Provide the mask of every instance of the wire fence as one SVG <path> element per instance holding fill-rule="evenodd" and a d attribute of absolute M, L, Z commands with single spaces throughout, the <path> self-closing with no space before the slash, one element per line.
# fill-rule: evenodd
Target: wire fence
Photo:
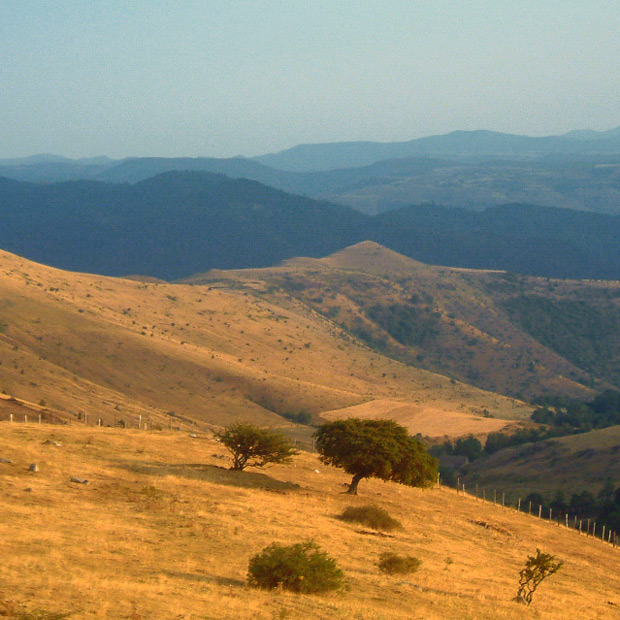
<path fill-rule="evenodd" d="M 605 524 L 598 523 L 594 518 L 580 518 L 576 515 L 571 515 L 567 512 L 558 510 L 554 512 L 553 508 L 538 504 L 534 504 L 530 501 L 525 502 L 519 497 L 515 500 L 507 501 L 505 491 L 498 492 L 495 488 L 487 493 L 486 489 L 475 485 L 473 491 L 467 490 L 466 485 L 457 478 L 456 491 L 457 495 L 464 495 L 474 500 L 487 503 L 534 517 L 558 526 L 573 530 L 583 536 L 595 538 L 615 548 L 619 546 L 618 534 Z"/>

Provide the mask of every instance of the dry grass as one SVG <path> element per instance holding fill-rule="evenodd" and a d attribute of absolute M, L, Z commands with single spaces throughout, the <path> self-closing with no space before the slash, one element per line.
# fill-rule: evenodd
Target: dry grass
<path fill-rule="evenodd" d="M 224 284 L 199 286 L 143 282 L 59 271 L 0 251 L 0 324 L 0 391 L 22 400 L 21 409 L 0 400 L 0 419 L 8 419 L 9 412 L 22 419 L 43 402 L 51 415 L 74 420 L 85 411 L 91 423 L 100 416 L 107 425 L 122 420 L 135 428 L 139 419 L 168 429 L 196 421 L 203 430 L 210 423 L 223 425 L 240 419 L 262 425 L 291 425 L 277 414 L 305 411 L 315 414 L 372 401 L 398 403 L 428 410 L 428 414 L 407 425 L 415 432 L 435 434 L 437 415 L 463 416 L 458 433 L 479 432 L 482 410 L 489 409 L 499 418 L 524 417 L 530 410 L 522 403 L 450 381 L 444 377 L 410 367 L 377 354 L 356 342 L 319 314 L 286 295 L 267 297 L 249 283 L 231 281 Z"/>
<path fill-rule="evenodd" d="M 419 490 L 373 480 L 362 481 L 359 499 L 341 494 L 348 475 L 320 464 L 312 454 L 301 454 L 291 466 L 273 466 L 262 472 L 242 472 L 236 477 L 222 468 L 227 462 L 212 455 L 223 453 L 221 446 L 205 435 L 190 439 L 187 433 L 147 432 L 0 423 L 0 456 L 14 462 L 0 465 L 0 601 L 23 614 L 37 609 L 55 613 L 72 612 L 72 618 L 225 620 L 334 619 L 512 620 L 527 615 L 541 620 L 618 618 L 620 578 L 617 569 L 620 550 L 513 511 L 473 501 L 443 489 Z M 348 588 L 335 594 L 309 596 L 249 589 L 245 584 L 248 559 L 271 542 L 290 543 L 312 539 L 337 560 L 347 575 Z M 514 602 L 520 568 L 537 547 L 565 561 L 563 570 L 543 584 L 530 610 Z M 374 533 L 336 519 L 348 505 L 379 504 L 403 524 L 404 530 L 388 535 Z M 382 554 L 388 551 L 421 559 L 421 570 L 405 579 L 385 577 L 375 565 Z M 71 475 L 89 479 L 89 485 L 70 483 Z M 30 462 L 38 462 L 40 473 L 28 472 Z M 51 438 L 62 446 L 44 442 Z"/>

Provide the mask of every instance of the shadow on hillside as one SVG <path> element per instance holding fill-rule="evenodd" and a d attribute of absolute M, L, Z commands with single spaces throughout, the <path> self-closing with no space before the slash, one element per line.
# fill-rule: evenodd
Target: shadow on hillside
<path fill-rule="evenodd" d="M 161 477 L 171 475 L 192 479 L 203 480 L 217 484 L 245 488 L 253 488 L 279 492 L 284 492 L 297 490 L 301 487 L 297 484 L 277 480 L 263 473 L 252 471 L 235 471 L 219 466 L 204 464 L 183 464 L 132 462 L 125 462 L 120 466 L 133 472 Z"/>
<path fill-rule="evenodd" d="M 206 582 L 221 586 L 236 587 L 243 587 L 247 584 L 241 580 L 222 577 L 213 577 L 205 575 L 171 571 L 161 571 L 170 578 L 182 579 L 192 581 Z"/>

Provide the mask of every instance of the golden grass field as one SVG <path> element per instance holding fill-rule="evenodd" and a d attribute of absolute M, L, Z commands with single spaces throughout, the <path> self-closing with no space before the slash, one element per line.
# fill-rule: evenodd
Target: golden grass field
<path fill-rule="evenodd" d="M 528 418 L 531 408 L 524 403 L 394 361 L 371 350 L 311 308 L 286 295 L 270 297 L 239 283 L 204 285 L 166 284 L 67 272 L 36 264 L 5 252 L 0 252 L 0 392 L 18 401 L 0 400 L 0 419 L 8 419 L 11 412 L 20 419 L 44 406 L 48 419 L 83 420 L 86 413 L 91 424 L 101 417 L 105 426 L 123 420 L 128 426 L 137 427 L 140 415 L 148 424 L 168 429 L 194 422 L 199 429 L 210 423 L 223 424 L 242 419 L 265 425 L 291 425 L 279 415 L 304 411 L 315 415 L 375 401 L 374 409 L 380 414 L 384 402 L 391 411 L 395 402 L 425 410 L 425 415 L 408 426 L 412 432 L 438 436 L 485 432 L 484 410 L 496 417 L 493 427 Z M 444 414 L 460 423 L 455 425 L 439 423 Z"/>
<path fill-rule="evenodd" d="M 290 465 L 235 473 L 225 469 L 222 447 L 207 433 L 191 438 L 187 432 L 145 431 L 1 422 L 0 427 L 0 457 L 14 461 L 0 464 L 0 617 L 24 620 L 52 618 L 63 612 L 76 619 L 176 620 L 269 620 L 284 619 L 405 620 L 616 619 L 620 614 L 620 549 L 506 508 L 480 502 L 446 489 L 419 489 L 373 480 L 362 480 L 357 498 L 341 494 L 348 475 L 319 463 L 315 454 L 303 453 Z M 313 539 L 336 559 L 346 574 L 346 589 L 326 595 L 304 595 L 256 590 L 245 585 L 248 559 L 271 542 L 291 543 Z M 561 571 L 542 583 L 529 608 L 514 601 L 519 570 L 537 547 L 565 561 Z M 346 506 L 377 503 L 403 524 L 404 530 L 386 535 L 336 519 Z M 416 556 L 423 562 L 419 571 L 409 577 L 386 577 L 375 567 L 380 553 L 387 551 Z M 88 485 L 69 482 L 72 475 L 90 480 Z M 27 471 L 33 461 L 40 465 L 38 474 Z"/>

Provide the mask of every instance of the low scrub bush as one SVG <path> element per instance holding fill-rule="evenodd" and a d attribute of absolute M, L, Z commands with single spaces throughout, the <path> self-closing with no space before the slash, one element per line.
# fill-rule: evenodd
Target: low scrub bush
<path fill-rule="evenodd" d="M 402 529 L 402 524 L 397 520 L 390 516 L 386 510 L 380 507 L 373 505 L 366 505 L 357 507 L 351 506 L 345 509 L 339 517 L 343 521 L 358 523 L 377 530 L 390 531 L 398 529 Z"/>
<path fill-rule="evenodd" d="M 421 564 L 421 560 L 413 556 L 402 556 L 389 551 L 385 553 L 381 554 L 378 566 L 381 571 L 389 575 L 394 575 L 399 574 L 401 575 L 414 573 L 418 570 Z"/>
<path fill-rule="evenodd" d="M 517 600 L 524 601 L 527 605 L 531 604 L 533 595 L 542 581 L 548 577 L 556 573 L 563 565 L 563 561 L 557 561 L 556 557 L 550 554 L 543 553 L 538 548 L 535 556 L 528 556 L 525 567 L 520 571 L 519 588 L 517 595 Z"/>
<path fill-rule="evenodd" d="M 248 575 L 248 585 L 264 589 L 274 589 L 278 587 L 300 593 L 318 593 L 338 589 L 343 583 L 344 575 L 334 559 L 320 549 L 316 543 L 312 541 L 287 546 L 273 543 L 251 558 L 249 562 Z"/>

